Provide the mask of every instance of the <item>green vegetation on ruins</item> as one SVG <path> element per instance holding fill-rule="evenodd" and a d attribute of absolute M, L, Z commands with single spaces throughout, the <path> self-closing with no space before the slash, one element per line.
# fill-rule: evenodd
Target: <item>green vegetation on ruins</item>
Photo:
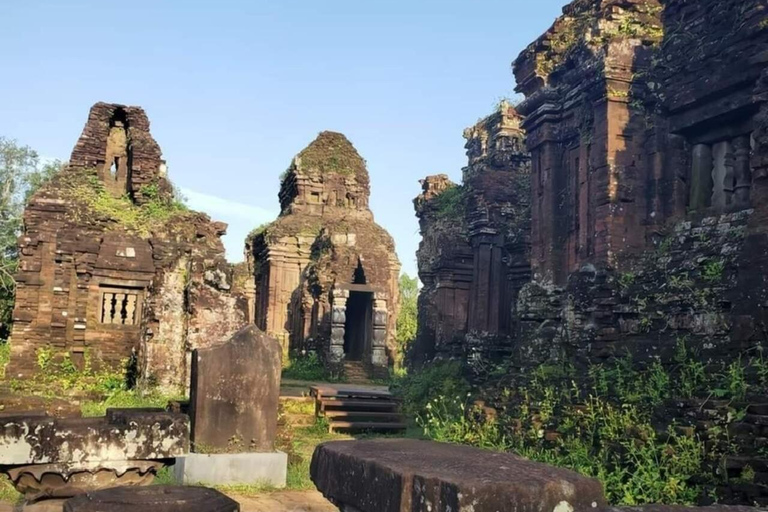
<path fill-rule="evenodd" d="M 431 199 L 430 203 L 433 208 L 437 218 L 443 220 L 450 220 L 463 222 L 464 215 L 466 204 L 466 197 L 464 185 L 452 185 L 444 190 L 438 195 Z"/>
<path fill-rule="evenodd" d="M 305 354 L 299 353 L 292 353 L 284 363 L 282 373 L 282 378 L 296 380 L 314 382 L 337 382 L 341 380 L 341 376 L 335 375 L 328 371 L 319 358 L 316 352 L 313 351 Z"/>
<path fill-rule="evenodd" d="M 75 212 L 75 221 L 107 221 L 112 226 L 146 238 L 150 236 L 153 231 L 166 225 L 169 221 L 180 218 L 190 213 L 184 203 L 173 194 L 162 194 L 157 183 L 142 186 L 141 193 L 147 201 L 141 205 L 135 204 L 127 194 L 117 197 L 110 193 L 96 174 L 96 170 L 85 170 L 73 169 L 59 176 L 56 184 L 64 197 L 85 207 Z"/>
<path fill-rule="evenodd" d="M 754 447 L 743 447 L 733 434 L 734 426 L 744 419 L 750 394 L 768 392 L 768 356 L 760 349 L 719 367 L 704 365 L 687 345 L 685 339 L 679 339 L 673 366 L 664 366 L 656 360 L 640 371 L 628 356 L 609 364 L 592 366 L 584 376 L 568 364 L 540 366 L 528 376 L 513 383 L 510 379 L 512 368 L 502 365 L 482 369 L 488 380 L 473 387 L 465 377 L 468 370 L 456 361 L 438 361 L 397 381 L 393 389 L 403 398 L 406 410 L 415 417 L 425 436 L 438 441 L 471 445 L 488 449 L 514 452 L 534 460 L 571 469 L 602 481 L 610 502 L 618 505 L 661 504 L 693 504 L 701 500 L 716 501 L 716 486 L 730 480 L 749 482 L 753 469 L 746 465 L 737 476 L 725 469 L 727 459 L 743 450 L 754 453 Z M 687 403 L 695 410 L 710 408 L 718 411 L 705 432 L 697 431 L 692 424 L 668 423 L 668 408 L 678 408 Z M 759 448 L 761 454 L 768 455 L 766 448 Z"/>
<path fill-rule="evenodd" d="M 297 167 L 306 172 L 317 172 L 321 174 L 353 174 L 359 176 L 367 173 L 365 160 L 360 156 L 352 144 L 343 134 L 329 131 L 322 131 L 314 141 L 297 155 Z"/>
<path fill-rule="evenodd" d="M 76 366 L 68 353 L 56 353 L 51 348 L 37 349 L 37 365 L 40 371 L 33 376 L 23 379 L 8 378 L 11 391 L 21 396 L 32 396 L 50 399 L 68 397 L 79 400 L 81 413 L 88 417 L 105 415 L 107 408 L 164 407 L 171 401 L 184 398 L 176 395 L 166 395 L 153 388 L 139 389 L 134 386 L 135 377 L 134 362 L 125 359 L 119 367 L 100 367 L 93 361 L 90 351 L 85 351 L 82 367 Z M 0 351 L 0 366 L 2 365 L 4 352 Z"/>

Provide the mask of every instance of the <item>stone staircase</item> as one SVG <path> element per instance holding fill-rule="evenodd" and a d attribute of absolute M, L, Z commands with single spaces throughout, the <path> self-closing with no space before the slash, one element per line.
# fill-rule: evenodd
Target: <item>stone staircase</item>
<path fill-rule="evenodd" d="M 345 360 L 343 368 L 344 376 L 347 383 L 354 384 L 369 384 L 370 382 L 369 375 L 364 365 L 361 361 L 353 361 Z"/>
<path fill-rule="evenodd" d="M 329 426 L 329 432 L 340 431 L 353 431 L 400 432 L 406 429 L 407 425 L 403 416 L 400 412 L 400 401 L 387 391 L 372 390 L 354 386 L 339 386 L 323 385 L 310 387 L 311 393 L 315 400 L 316 416 L 327 418 Z"/>

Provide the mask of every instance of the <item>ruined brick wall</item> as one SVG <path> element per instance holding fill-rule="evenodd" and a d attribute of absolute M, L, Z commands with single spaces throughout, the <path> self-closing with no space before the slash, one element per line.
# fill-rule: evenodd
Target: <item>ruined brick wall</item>
<path fill-rule="evenodd" d="M 423 239 L 417 254 L 420 281 L 424 284 L 419 299 L 419 324 L 416 343 L 412 349 L 411 358 L 415 363 L 438 353 L 445 355 L 464 355 L 468 350 L 501 351 L 507 350 L 514 323 L 513 307 L 520 289 L 530 278 L 530 160 L 523 143 L 523 133 L 520 127 L 521 118 L 513 107 L 503 102 L 497 111 L 465 131 L 468 164 L 463 170 L 463 182 L 461 187 L 451 183 L 445 175 L 431 176 L 422 181 L 423 193 L 414 201 Z"/>
<path fill-rule="evenodd" d="M 662 429 L 674 423 L 683 424 L 706 440 L 709 427 L 726 428 L 738 445 L 721 470 L 735 478 L 717 491 L 728 503 L 768 503 L 765 454 L 754 449 L 767 444 L 761 407 L 750 406 L 768 401 L 762 385 L 756 385 L 755 367 L 746 365 L 765 351 L 768 295 L 768 181 L 768 6 L 759 0 L 576 0 L 564 8 L 564 13 L 544 35 L 523 51 L 514 64 L 518 90 L 527 97 L 518 107 L 531 158 L 530 255 L 533 277 L 522 284 L 514 304 L 492 304 L 511 311 L 512 333 L 502 345 L 468 330 L 452 342 L 451 355 L 485 356 L 496 364 L 506 352 L 512 382 L 526 379 L 533 369 L 568 363 L 583 377 L 590 368 L 626 357 L 640 369 L 659 361 L 671 376 L 677 363 L 675 352 L 683 344 L 710 375 L 732 367 L 745 372 L 752 393 L 741 407 L 746 416 L 737 420 L 710 396 L 666 407 L 657 422 Z M 459 235 L 472 239 L 471 204 L 492 204 L 508 193 L 509 180 L 488 176 L 489 184 L 476 186 L 480 193 L 466 196 L 468 226 Z M 426 286 L 419 313 L 429 337 L 452 324 L 440 320 L 433 288 Z M 759 469 L 753 483 L 735 480 L 746 465 Z M 472 325 L 472 297 L 450 307 L 468 307 L 467 322 Z M 432 228 L 428 221 L 422 246 L 429 247 Z M 488 364 L 471 365 L 480 378 Z M 465 171 L 464 190 L 474 186 Z M 450 237 L 437 242 L 458 245 Z M 520 225 L 503 219 L 499 226 Z"/>
<path fill-rule="evenodd" d="M 562 342 L 562 352 L 586 364 L 629 351 L 641 358 L 662 356 L 680 336 L 702 336 L 703 358 L 724 360 L 760 341 L 765 312 L 756 305 L 767 292 L 762 274 L 767 254 L 764 227 L 768 204 L 762 199 L 760 114 L 765 108 L 758 81 L 767 64 L 763 55 L 768 47 L 765 6 L 757 2 L 666 2 L 662 12 L 648 2 L 594 2 L 602 8 L 592 14 L 606 20 L 600 49 L 592 54 L 593 66 L 606 71 L 620 67 L 615 58 L 625 59 L 622 69 L 635 71 L 626 77 L 625 94 L 615 94 L 616 82 L 606 77 L 594 94 L 592 112 L 579 115 L 593 126 L 615 123 L 616 114 L 602 108 L 607 103 L 615 103 L 630 121 L 607 139 L 592 139 L 586 148 L 607 157 L 611 173 L 606 182 L 600 162 L 590 159 L 575 167 L 557 167 L 550 180 L 536 164 L 543 137 L 571 130 L 569 119 L 544 113 L 554 105 L 580 97 L 582 86 L 562 78 L 577 71 L 567 68 L 568 60 L 591 46 L 579 41 L 537 81 L 531 67 L 545 47 L 536 42 L 514 63 L 519 86 L 528 96 L 521 109 L 531 111 L 524 124 L 530 130 L 527 141 L 533 157 L 533 262 L 539 273 L 518 302 L 522 317 L 518 351 L 522 365 L 529 356 L 538 361 Z M 580 218 L 577 226 L 598 244 L 604 232 L 612 242 L 605 257 L 553 259 L 557 247 L 565 250 L 575 234 L 572 230 L 560 239 L 544 230 L 540 197 L 563 198 L 548 220 L 555 227 Z M 719 306 L 705 314 L 694 303 L 680 309 L 680 297 L 673 308 L 657 296 L 670 289 L 670 281 L 690 283 L 690 294 L 716 294 Z M 567 187 L 564 194 L 547 187 L 557 181 L 565 183 L 579 180 L 590 198 L 607 199 L 608 219 L 579 207 L 577 189 Z M 647 281 L 639 292 L 643 305 L 667 319 L 666 323 L 644 317 L 642 311 L 615 300 L 623 294 L 630 275 Z M 651 16 L 648 27 L 631 31 L 624 28 L 605 37 L 606 27 L 617 20 L 632 18 L 641 6 Z M 718 284 L 695 279 L 707 265 L 722 266 L 728 279 Z M 575 8 L 584 4 L 575 1 L 544 37 L 553 38 Z M 701 327 L 708 317 L 722 332 L 686 332 L 691 325 Z M 644 37 L 655 34 L 655 19 L 663 20 L 664 35 L 660 43 Z M 645 335 L 627 331 L 633 319 L 644 323 Z M 659 259 L 658 252 L 676 250 L 673 260 Z M 638 45 L 643 51 L 623 51 Z M 637 55 L 644 55 L 638 70 Z M 699 240 L 686 239 L 689 232 Z"/>
<path fill-rule="evenodd" d="M 524 144 L 524 134 L 521 128 L 522 118 L 514 108 L 503 102 L 497 112 L 465 131 L 468 166 L 463 169 L 463 181 L 467 196 L 466 224 L 473 253 L 473 274 L 469 305 L 468 331 L 483 335 L 506 336 L 512 333 L 513 321 L 511 304 L 515 304 L 519 289 L 530 279 L 530 158 Z"/>
<path fill-rule="evenodd" d="M 574 56 L 590 47 L 584 42 L 569 50 L 567 59 L 546 70 L 539 82 L 526 73 L 533 54 L 528 49 L 516 62 L 517 85 L 528 96 L 522 106 L 533 162 L 533 260 L 537 275 L 521 292 L 517 304 L 519 319 L 511 365 L 520 375 L 538 365 L 567 360 L 581 372 L 592 366 L 628 356 L 640 368 L 659 360 L 670 372 L 676 363 L 674 351 L 684 343 L 711 374 L 733 364 L 744 366 L 765 347 L 768 243 L 764 226 L 768 207 L 764 193 L 765 143 L 765 99 L 762 77 L 766 71 L 768 46 L 765 4 L 759 1 L 666 1 L 654 17 L 663 21 L 664 37 L 656 43 L 655 31 L 622 29 L 600 40 L 601 48 L 589 54 L 594 69 L 606 79 L 590 92 L 565 77 L 582 72 L 584 62 Z M 709 422 L 694 422 L 694 430 L 705 439 L 712 424 L 725 425 L 739 436 L 739 456 L 727 459 L 728 472 L 735 474 L 746 464 L 764 468 L 765 460 L 753 448 L 765 443 L 764 431 L 754 427 L 755 412 L 737 422 L 712 412 Z M 588 138 L 588 164 L 548 166 L 547 159 L 568 149 L 559 137 L 586 119 L 597 137 Z M 731 503 L 768 503 L 768 489 L 758 478 L 754 483 L 730 483 L 717 492 Z M 600 16 L 621 20 L 644 2 L 593 2 L 596 7 L 612 6 L 610 11 L 594 11 Z M 674 421 L 687 424 L 704 409 L 716 407 L 704 399 L 696 416 L 684 407 L 665 409 L 664 426 Z M 572 253 L 574 236 L 585 231 L 595 250 Z M 564 113 L 586 93 L 592 105 L 570 119 Z M 579 189 L 566 184 L 579 182 L 596 204 L 581 208 Z M 632 70 L 617 82 L 610 69 Z M 748 401 L 762 404 L 766 397 L 753 394 Z"/>
<path fill-rule="evenodd" d="M 617 254 L 642 250 L 645 241 L 642 217 L 647 208 L 646 173 L 641 154 L 645 127 L 644 118 L 633 103 L 630 94 L 633 82 L 642 79 L 661 35 L 660 6 L 656 0 L 573 1 L 549 30 L 522 53 L 514 65 L 519 91 L 527 96 L 517 109 L 526 117 L 523 127 L 527 133 L 527 144 L 532 160 L 532 261 L 536 274 L 560 284 L 565 283 L 568 274 L 587 262 L 600 265 L 617 265 Z"/>
<path fill-rule="evenodd" d="M 414 201 L 422 238 L 417 253 L 418 276 L 422 284 L 418 299 L 418 323 L 416 340 L 410 350 L 409 359 L 416 364 L 432 358 L 438 353 L 445 354 L 461 353 L 461 336 L 466 333 L 473 265 L 472 250 L 467 237 L 467 227 L 464 220 L 465 204 L 459 188 L 444 175 L 434 175 L 421 180 L 423 192 Z M 456 196 L 452 204 L 445 203 L 446 193 Z"/>
<path fill-rule="evenodd" d="M 366 322 L 363 361 L 373 371 L 383 373 L 394 358 L 394 334 L 398 303 L 397 283 L 400 266 L 391 236 L 375 223 L 368 205 L 370 190 L 368 174 L 364 161 L 343 134 L 323 131 L 311 144 L 296 156 L 282 178 L 280 192 L 281 213 L 278 219 L 253 235 L 246 243 L 248 265 L 254 276 L 254 317 L 259 327 L 282 341 L 285 350 L 318 349 L 328 363 L 338 364 L 348 356 L 343 348 L 346 320 L 344 316 L 350 292 L 369 293 L 370 310 L 361 314 Z"/>
<path fill-rule="evenodd" d="M 74 150 L 70 164 L 31 199 L 24 213 L 24 230 L 20 240 L 20 261 L 8 375 L 20 378 L 37 372 L 36 353 L 40 350 L 50 351 L 58 358 L 70 356 L 77 365 L 87 357 L 96 365 L 117 366 L 134 357 L 141 377 L 176 392 L 187 387 L 188 355 L 192 349 L 223 341 L 246 321 L 244 301 L 228 292 L 231 271 L 226 263 L 220 237 L 226 232 L 226 224 L 213 222 L 204 214 L 172 209 L 172 190 L 165 177 L 159 147 L 150 135 L 148 119 L 141 108 L 99 103 L 92 108 L 85 129 Z M 148 203 L 168 210 L 168 216 L 155 221 L 141 208 Z"/>

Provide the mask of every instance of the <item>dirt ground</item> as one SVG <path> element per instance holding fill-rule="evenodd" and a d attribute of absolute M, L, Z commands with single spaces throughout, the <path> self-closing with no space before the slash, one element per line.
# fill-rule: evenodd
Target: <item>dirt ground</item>
<path fill-rule="evenodd" d="M 252 497 L 243 497 L 235 495 L 230 496 L 241 504 L 241 512 L 338 512 L 338 509 L 324 498 L 318 491 L 279 491 Z"/>
<path fill-rule="evenodd" d="M 329 502 L 317 491 L 276 491 L 261 495 L 248 497 L 231 494 L 229 495 L 241 504 L 241 512 L 338 512 L 337 508 Z M 0 503 L 0 512 L 62 512 L 64 500 L 52 500 L 28 506 L 14 506 Z"/>

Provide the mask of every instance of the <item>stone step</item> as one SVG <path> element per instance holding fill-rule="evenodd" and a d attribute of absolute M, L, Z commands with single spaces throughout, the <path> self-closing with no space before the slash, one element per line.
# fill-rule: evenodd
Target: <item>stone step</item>
<path fill-rule="evenodd" d="M 407 429 L 407 424 L 400 422 L 396 423 L 390 422 L 379 422 L 331 421 L 329 427 L 329 431 L 332 432 L 339 429 L 348 430 L 397 430 L 399 431 Z"/>
<path fill-rule="evenodd" d="M 311 386 L 310 389 L 312 396 L 320 396 L 321 399 L 336 397 L 350 397 L 369 399 L 385 399 L 399 401 L 400 399 L 392 395 L 389 391 L 368 389 L 352 387 Z"/>
<path fill-rule="evenodd" d="M 382 399 L 371 399 L 367 400 L 363 399 L 327 399 L 323 398 L 320 402 L 320 407 L 321 411 L 325 411 L 328 407 L 341 408 L 348 408 L 381 409 L 397 409 L 399 405 L 397 401 Z"/>
<path fill-rule="evenodd" d="M 387 419 L 395 421 L 402 421 L 402 415 L 397 412 L 365 411 L 365 410 L 356 411 L 340 410 L 330 410 L 325 413 L 326 417 L 334 420 L 337 418 L 371 418 L 381 420 L 385 420 Z"/>

